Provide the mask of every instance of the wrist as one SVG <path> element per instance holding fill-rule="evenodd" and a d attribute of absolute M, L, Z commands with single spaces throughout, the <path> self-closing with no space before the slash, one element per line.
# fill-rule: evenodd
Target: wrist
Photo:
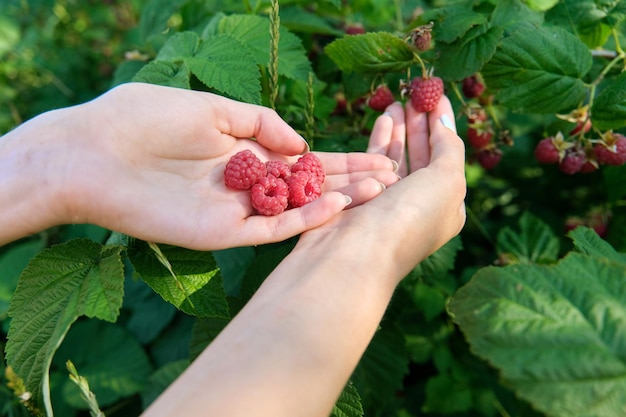
<path fill-rule="evenodd" d="M 22 125 L 0 138 L 0 203 L 0 220 L 3 230 L 0 234 L 0 245 L 38 232 L 53 226 L 71 222 L 71 204 L 64 200 L 65 190 L 68 186 L 65 176 L 71 170 L 68 165 L 70 148 L 67 142 L 68 123 L 75 123 L 71 120 L 65 120 L 60 113 L 65 110 L 58 110 L 43 114 Z"/>

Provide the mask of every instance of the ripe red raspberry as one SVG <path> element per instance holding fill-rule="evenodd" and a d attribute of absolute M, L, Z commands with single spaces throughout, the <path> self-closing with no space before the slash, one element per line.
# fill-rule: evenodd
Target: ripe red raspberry
<path fill-rule="evenodd" d="M 467 133 L 467 139 L 471 146 L 478 149 L 482 148 L 488 145 L 493 137 L 494 133 L 493 129 L 489 121 L 477 121 L 477 122 L 470 124 Z"/>
<path fill-rule="evenodd" d="M 287 184 L 289 188 L 289 195 L 288 200 L 290 207 L 297 208 L 295 207 L 300 207 L 317 199 L 322 194 L 321 185 L 313 172 L 305 171 L 297 171 L 292 174 L 287 181 Z"/>
<path fill-rule="evenodd" d="M 267 175 L 272 175 L 277 178 L 281 178 L 285 180 L 291 175 L 291 171 L 289 165 L 282 161 L 276 160 L 271 160 L 266 162 Z"/>
<path fill-rule="evenodd" d="M 313 153 L 308 152 L 304 155 L 298 159 L 298 161 L 291 166 L 291 170 L 292 174 L 303 171 L 312 173 L 316 178 L 319 185 L 323 184 L 325 179 L 325 172 L 322 164 L 318 157 Z"/>
<path fill-rule="evenodd" d="M 288 207 L 289 189 L 286 183 L 283 179 L 274 177 L 273 175 L 269 175 L 259 179 L 257 183 L 252 186 L 251 190 L 251 203 L 253 207 L 260 214 L 268 216 L 273 216 L 281 213 Z"/>
<path fill-rule="evenodd" d="M 438 77 L 416 77 L 412 80 L 410 89 L 411 93 L 411 104 L 416 111 L 421 113 L 433 111 L 443 94 L 444 90 L 443 80 Z"/>
<path fill-rule="evenodd" d="M 347 35 L 356 35 L 363 34 L 366 32 L 364 26 L 360 23 L 354 23 L 345 26 L 344 31 Z"/>
<path fill-rule="evenodd" d="M 479 97 L 481 96 L 485 89 L 485 85 L 476 74 L 471 76 L 464 79 L 462 83 L 462 90 L 464 95 L 469 99 Z"/>
<path fill-rule="evenodd" d="M 244 150 L 233 155 L 227 163 L 224 172 L 224 179 L 227 187 L 236 190 L 248 190 L 261 178 L 266 176 L 266 166 L 254 153 L 249 150 Z"/>
<path fill-rule="evenodd" d="M 564 156 L 559 164 L 559 168 L 564 174 L 572 175 L 580 171 L 586 160 L 585 154 L 583 150 L 577 147 L 573 147 L 567 149 Z"/>
<path fill-rule="evenodd" d="M 376 111 L 383 112 L 391 104 L 395 101 L 393 94 L 387 85 L 379 85 L 371 96 L 368 97 L 367 103 L 370 108 Z"/>
<path fill-rule="evenodd" d="M 495 147 L 489 147 L 478 150 L 476 154 L 476 158 L 479 164 L 485 169 L 490 170 L 496 167 L 499 163 L 502 157 L 502 152 L 499 148 Z"/>
<path fill-rule="evenodd" d="M 626 137 L 618 133 L 607 132 L 604 136 L 602 142 L 595 145 L 594 150 L 598 162 L 603 164 L 616 166 L 626 164 Z"/>
<path fill-rule="evenodd" d="M 535 148 L 534 153 L 535 158 L 539 163 L 546 164 L 551 164 L 558 163 L 560 158 L 560 154 L 559 150 L 555 145 L 552 137 L 542 139 Z"/>

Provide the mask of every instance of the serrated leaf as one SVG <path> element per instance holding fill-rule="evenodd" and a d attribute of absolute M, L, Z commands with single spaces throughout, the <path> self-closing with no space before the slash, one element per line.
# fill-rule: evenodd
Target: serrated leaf
<path fill-rule="evenodd" d="M 165 300 L 169 302 L 179 309 L 188 314 L 201 317 L 230 317 L 220 274 L 215 262 L 210 252 L 194 251 L 178 247 L 166 245 L 159 245 L 160 250 L 171 267 L 174 276 L 149 247 L 146 243 L 138 241 L 128 250 L 129 258 L 138 275 L 156 292 Z"/>
<path fill-rule="evenodd" d="M 363 417 L 364 412 L 360 396 L 357 390 L 350 380 L 346 386 L 345 386 L 331 413 L 330 417 Z"/>
<path fill-rule="evenodd" d="M 435 252 L 422 261 L 419 265 L 420 265 L 422 275 L 427 276 L 439 276 L 443 275 L 454 268 L 456 256 L 463 247 L 462 241 L 460 236 L 457 236 L 449 241 Z"/>
<path fill-rule="evenodd" d="M 189 350 L 189 356 L 192 361 L 196 359 L 204 350 L 226 326 L 229 323 L 230 319 L 226 318 L 197 318 L 193 326 Z"/>
<path fill-rule="evenodd" d="M 603 239 L 592 229 L 587 227 L 580 226 L 569 232 L 568 235 L 572 240 L 577 251 L 592 256 L 603 257 L 611 261 L 620 262 L 626 266 L 626 254 L 622 254 L 616 251 L 608 242 Z"/>
<path fill-rule="evenodd" d="M 74 321 L 81 315 L 113 322 L 117 317 L 122 304 L 124 275 L 121 253 L 124 248 L 120 246 L 104 246 L 87 239 L 77 239 L 44 250 L 33 258 L 21 275 L 8 314 L 13 317 L 9 330 L 6 351 L 7 362 L 24 381 L 31 393 L 34 404 L 43 402 L 49 417 L 53 414 L 49 398 L 49 377 L 48 373 L 53 356 Z"/>
<path fill-rule="evenodd" d="M 190 72 L 188 66 L 166 61 L 152 61 L 141 68 L 133 78 L 133 82 L 140 82 L 186 89 L 190 89 Z"/>
<path fill-rule="evenodd" d="M 579 39 L 562 29 L 556 27 L 550 28 L 543 27 L 534 29 L 523 29 L 513 32 L 510 36 L 503 39 L 492 59 L 484 66 L 482 73 L 489 88 L 493 90 L 502 104 L 518 112 L 541 113 L 556 113 L 576 107 L 587 94 L 582 78 L 589 70 L 592 63 L 591 54 L 587 48 Z"/>
<path fill-rule="evenodd" d="M 31 259 L 44 248 L 44 243 L 42 239 L 36 240 L 25 241 L 9 249 L 0 256 L 0 321 L 5 319 L 9 308 L 10 302 L 18 282 L 20 275 Z"/>
<path fill-rule="evenodd" d="M 449 305 L 450 312 L 469 342 L 473 352 L 500 370 L 504 383 L 539 410 L 551 416 L 567 416 L 578 415 L 616 417 L 625 415 L 626 409 L 623 399 L 626 394 L 626 269 L 623 264 L 573 252 L 555 265 L 518 264 L 501 268 L 491 267 L 481 269 L 468 284 L 459 290 Z"/>
<path fill-rule="evenodd" d="M 148 357 L 144 349 L 132 335 L 123 327 L 95 320 L 89 320 L 76 323 L 69 332 L 66 339 L 59 349 L 55 358 L 55 362 L 60 369 L 67 360 L 71 360 L 80 371 L 81 376 L 86 378 L 92 391 L 95 393 L 100 406 L 108 406 L 123 398 L 129 397 L 141 391 L 153 370 Z M 67 378 L 63 384 L 64 400 L 74 407 L 79 409 L 84 408 L 84 402 L 77 387 Z"/>
<path fill-rule="evenodd" d="M 515 262 L 528 263 L 548 263 L 556 261 L 558 257 L 560 245 L 558 239 L 549 227 L 538 218 L 528 212 L 524 212 L 519 220 L 520 231 L 515 231 L 509 227 L 503 227 L 500 231 L 497 238 L 497 250 L 499 254 L 506 254 L 508 258 Z"/>
<path fill-rule="evenodd" d="M 423 17 L 424 21 L 434 21 L 433 32 L 433 37 L 438 42 L 451 43 L 463 37 L 469 30 L 475 26 L 484 25 L 488 22 L 487 16 L 483 14 L 475 12 L 466 7 L 453 6 L 444 8 L 436 8 L 425 13 Z"/>
<path fill-rule="evenodd" d="M 505 29 L 505 32 L 510 33 L 517 29 L 523 28 L 524 26 L 531 25 L 538 27 L 544 22 L 543 14 L 533 10 L 519 0 L 500 0 L 497 4 L 492 14 L 490 22 L 491 26 L 497 26 Z"/>
<path fill-rule="evenodd" d="M 194 75 L 205 85 L 233 98 L 254 104 L 261 104 L 261 89 L 259 69 L 246 45 L 232 36 L 222 34 L 213 36 L 202 42 L 197 52 L 193 57 L 185 59 L 186 64 Z"/>
<path fill-rule="evenodd" d="M 450 44 L 444 44 L 436 47 L 440 55 L 437 65 L 436 73 L 445 80 L 454 81 L 459 81 L 480 71 L 484 64 L 490 60 L 495 53 L 498 42 L 503 34 L 503 29 L 498 27 L 487 28 L 486 26 L 479 26 L 473 28 L 462 38 L 458 41 Z M 461 61 L 464 65 L 458 65 Z"/>
<path fill-rule="evenodd" d="M 403 379 L 408 371 L 408 354 L 403 334 L 398 328 L 392 325 L 382 327 L 377 331 L 360 361 L 352 377 L 353 382 L 363 397 L 375 402 L 383 404 L 395 395 L 397 390 L 401 388 Z"/>
<path fill-rule="evenodd" d="M 165 390 L 170 385 L 184 372 L 189 365 L 189 359 L 183 359 L 177 361 L 171 362 L 163 366 L 157 370 L 149 377 L 148 382 L 143 389 L 141 393 L 142 403 L 144 409 L 147 409 L 149 405 L 157 399 Z"/>
<path fill-rule="evenodd" d="M 185 58 L 193 56 L 197 52 L 200 42 L 200 37 L 194 32 L 187 31 L 177 33 L 170 37 L 164 44 L 159 51 L 156 57 L 156 61 L 170 61 L 174 62 L 181 61 Z"/>
<path fill-rule="evenodd" d="M 184 4 L 189 0 L 150 0 L 142 9 L 139 24 L 139 31 L 141 38 L 145 41 L 158 34 L 166 31 L 167 27 L 167 23 L 171 16 Z"/>
<path fill-rule="evenodd" d="M 343 72 L 377 72 L 400 71 L 409 67 L 413 62 L 413 52 L 405 41 L 387 32 L 374 32 L 358 35 L 351 35 L 335 40 L 325 47 L 325 52 L 337 65 Z"/>
<path fill-rule="evenodd" d="M 249 47 L 254 57 L 254 62 L 267 68 L 269 61 L 271 40 L 269 19 L 253 15 L 232 15 L 220 19 L 217 28 L 218 32 L 229 35 L 237 39 Z M 306 80 L 312 69 L 310 61 L 300 39 L 285 28 L 281 26 L 279 34 L 278 61 L 278 73 L 288 78 Z"/>
<path fill-rule="evenodd" d="M 594 126 L 602 130 L 617 129 L 626 126 L 626 73 L 623 73 L 613 79 L 607 80 L 602 84 L 603 90 L 597 96 L 594 101 L 591 111 L 591 117 Z"/>

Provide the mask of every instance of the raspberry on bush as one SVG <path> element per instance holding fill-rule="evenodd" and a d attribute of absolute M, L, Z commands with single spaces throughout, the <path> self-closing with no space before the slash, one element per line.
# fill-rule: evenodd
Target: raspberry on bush
<path fill-rule="evenodd" d="M 443 81 L 441 78 L 433 76 L 428 76 L 424 77 L 416 77 L 411 81 L 410 90 L 411 103 L 413 107 L 417 112 L 424 113 L 434 110 L 444 92 L 444 86 Z"/>

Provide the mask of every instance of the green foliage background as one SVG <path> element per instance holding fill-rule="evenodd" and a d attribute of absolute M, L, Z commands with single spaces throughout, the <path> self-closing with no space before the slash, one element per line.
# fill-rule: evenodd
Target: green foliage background
<path fill-rule="evenodd" d="M 596 79 L 593 124 L 622 132 L 626 124 L 625 58 L 605 71 L 608 60 L 592 56 L 591 49 L 622 53 L 626 5 L 623 1 L 577 0 L 481 1 L 361 0 L 280 1 L 279 87 L 275 109 L 320 151 L 363 151 L 376 114 L 362 100 L 381 78 L 393 86 L 410 71 L 419 74 L 412 51 L 402 39 L 415 26 L 434 20 L 435 49 L 423 55 L 446 82 L 447 91 L 459 113 L 464 103 L 454 92 L 462 79 L 480 70 L 495 98 L 494 113 L 515 139 L 496 169 L 488 171 L 476 164 L 468 147 L 468 220 L 462 234 L 416 267 L 401 284 L 374 339 L 333 411 L 333 416 L 621 416 L 625 414 L 626 310 L 626 167 L 611 167 L 586 175 L 566 176 L 553 166 L 540 166 L 533 158 L 534 145 L 546 135 L 571 126 L 556 117 L 585 101 Z M 0 343 L 6 356 L 0 363 L 0 416 L 24 416 L 29 414 L 8 383 L 16 382 L 6 364 L 24 380 L 36 407 L 61 416 L 86 416 L 88 406 L 65 368 L 69 359 L 87 380 L 106 416 L 137 416 L 201 352 L 246 302 L 266 276 L 292 248 L 296 238 L 278 244 L 210 252 L 194 252 L 175 247 L 150 245 L 91 225 L 60 226 L 0 248 Z M 46 0 L 7 0 L 0 3 L 0 134 L 46 110 L 82 103 L 116 85 L 133 80 L 216 92 L 248 102 L 270 105 L 270 1 L 153 0 L 110 1 Z M 609 228 L 604 240 L 585 226 L 566 233 L 566 218 L 601 219 Z M 368 36 L 345 37 L 346 26 L 363 25 Z M 466 133 L 466 120 L 458 117 L 459 133 Z M 380 49 L 390 52 L 373 60 Z M 8 337 L 29 343 L 6 342 Z"/>

